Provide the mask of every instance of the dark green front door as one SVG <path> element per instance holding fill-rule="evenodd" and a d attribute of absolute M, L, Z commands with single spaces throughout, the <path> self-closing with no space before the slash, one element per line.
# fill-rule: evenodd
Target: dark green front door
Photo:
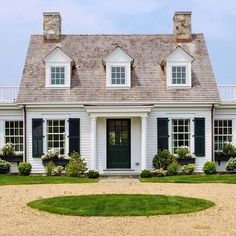
<path fill-rule="evenodd" d="M 108 119 L 107 122 L 107 168 L 129 168 L 131 167 L 130 160 L 130 120 L 128 119 Z"/>

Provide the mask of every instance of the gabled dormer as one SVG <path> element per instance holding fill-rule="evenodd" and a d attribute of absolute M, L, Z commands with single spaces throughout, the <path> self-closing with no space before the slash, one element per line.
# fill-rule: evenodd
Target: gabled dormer
<path fill-rule="evenodd" d="M 166 77 L 167 87 L 174 88 L 191 88 L 192 84 L 192 76 L 191 78 L 192 70 L 191 65 L 194 60 L 195 59 L 180 46 L 179 46 L 162 61 L 162 65 L 164 65 L 166 73 Z"/>
<path fill-rule="evenodd" d="M 43 61 L 45 65 L 45 87 L 50 88 L 70 88 L 71 81 L 71 77 L 72 65 L 74 63 L 72 58 L 67 55 L 60 47 L 56 47 L 56 48 L 45 57 L 44 57 Z"/>
<path fill-rule="evenodd" d="M 109 88 L 130 88 L 131 84 L 131 66 L 133 62 L 133 58 L 131 57 L 127 54 L 119 47 L 118 47 L 112 51 L 103 61 L 104 64 L 106 68 L 106 87 Z"/>

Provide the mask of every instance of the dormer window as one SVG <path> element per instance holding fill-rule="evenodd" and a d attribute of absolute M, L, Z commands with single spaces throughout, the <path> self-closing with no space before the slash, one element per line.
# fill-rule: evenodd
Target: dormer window
<path fill-rule="evenodd" d="M 173 85 L 178 84 L 186 84 L 186 66 L 172 66 L 172 83 Z"/>
<path fill-rule="evenodd" d="M 106 68 L 106 87 L 109 88 L 130 88 L 131 84 L 131 65 L 133 61 L 134 60 L 121 49 L 121 48 L 117 47 L 112 53 L 108 55 L 104 61 Z"/>
<path fill-rule="evenodd" d="M 186 52 L 182 47 L 178 46 L 175 50 L 162 61 L 162 65 L 164 65 L 165 66 L 166 76 L 167 87 L 172 88 L 191 88 L 192 86 L 191 68 L 192 66 L 191 65 L 194 59 L 191 55 Z"/>
<path fill-rule="evenodd" d="M 125 84 L 126 79 L 125 78 L 125 66 L 112 66 L 111 69 L 111 83 L 112 85 L 119 84 Z"/>
<path fill-rule="evenodd" d="M 65 83 L 65 67 L 61 67 L 61 66 L 59 67 L 51 67 L 51 85 L 54 85 L 59 84 L 64 85 Z"/>
<path fill-rule="evenodd" d="M 71 57 L 70 57 L 61 50 L 61 48 L 57 47 L 52 51 L 52 52 L 43 59 L 43 61 L 45 64 L 46 75 L 45 78 L 45 87 L 48 88 L 70 88 L 71 80 L 71 76 L 72 64 L 74 63 Z"/>

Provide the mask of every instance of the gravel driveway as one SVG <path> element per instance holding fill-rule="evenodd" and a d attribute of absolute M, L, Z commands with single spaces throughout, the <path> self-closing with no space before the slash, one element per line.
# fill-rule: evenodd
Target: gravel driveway
<path fill-rule="evenodd" d="M 0 186 L 0 208 L 1 212 L 0 225 L 0 235 L 58 235 L 122 235 L 205 235 L 236 235 L 236 185 L 228 184 L 171 184 L 149 183 L 99 183 L 95 184 L 70 184 L 48 185 L 36 185 Z M 142 217 L 79 217 L 55 215 L 31 209 L 26 206 L 27 202 L 37 199 L 62 195 L 93 194 L 101 194 L 104 193 L 141 193 L 177 195 L 203 198 L 211 200 L 215 202 L 217 206 L 201 212 L 181 215 Z"/>

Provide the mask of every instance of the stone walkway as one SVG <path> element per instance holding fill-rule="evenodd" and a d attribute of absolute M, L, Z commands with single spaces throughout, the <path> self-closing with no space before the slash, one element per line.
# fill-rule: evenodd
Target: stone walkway
<path fill-rule="evenodd" d="M 236 185 L 230 184 L 177 184 L 143 183 L 117 183 L 77 184 L 33 185 L 0 186 L 0 207 L 1 211 L 0 230 L 0 236 L 10 235 L 23 236 L 21 235 L 40 236 L 55 235 L 59 236 L 72 235 L 81 235 L 85 236 L 90 235 L 110 235 L 114 236 L 119 235 L 136 235 L 148 236 L 157 235 L 178 235 L 190 236 L 194 235 L 219 236 L 223 235 L 236 236 Z M 32 209 L 27 206 L 28 202 L 38 199 L 57 196 L 70 195 L 103 194 L 105 193 L 144 194 L 158 194 L 177 195 L 208 199 L 215 202 L 216 206 L 201 212 L 178 215 L 172 215 L 145 217 L 87 217 L 65 216 L 47 213 Z"/>
<path fill-rule="evenodd" d="M 110 177 L 102 177 L 99 181 L 99 183 L 139 183 L 139 180 L 137 176 L 137 178 L 131 177 L 112 177 L 108 176 Z"/>

